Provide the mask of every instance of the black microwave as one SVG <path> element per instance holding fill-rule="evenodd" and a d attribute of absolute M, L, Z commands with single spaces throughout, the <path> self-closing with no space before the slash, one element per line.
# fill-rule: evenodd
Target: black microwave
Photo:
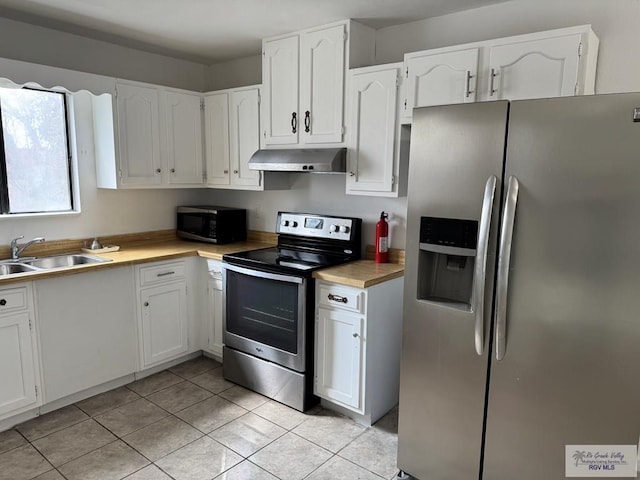
<path fill-rule="evenodd" d="M 186 239 L 218 244 L 222 244 L 246 240 L 247 232 L 247 226 L 246 209 L 215 206 L 178 206 L 177 211 L 177 233 L 178 237 Z"/>

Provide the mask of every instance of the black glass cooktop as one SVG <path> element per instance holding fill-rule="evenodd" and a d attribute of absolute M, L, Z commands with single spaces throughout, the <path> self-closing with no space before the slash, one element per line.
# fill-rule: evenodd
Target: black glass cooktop
<path fill-rule="evenodd" d="M 276 272 L 303 274 L 320 268 L 324 268 L 340 264 L 350 260 L 350 256 L 346 254 L 340 254 L 321 252 L 314 252 L 277 247 L 272 247 L 263 249 L 246 251 L 224 255 L 223 260 L 228 263 L 249 268 L 260 269 Z"/>

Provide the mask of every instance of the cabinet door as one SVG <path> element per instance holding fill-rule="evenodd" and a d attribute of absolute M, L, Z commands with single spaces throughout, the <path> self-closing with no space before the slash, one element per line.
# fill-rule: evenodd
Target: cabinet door
<path fill-rule="evenodd" d="M 357 410 L 362 410 L 362 395 L 363 387 L 362 383 L 363 357 L 364 349 L 362 344 L 363 320 L 361 316 L 342 311 L 337 311 L 318 307 L 316 320 L 315 367 L 315 394 L 321 397 L 338 402 Z"/>
<path fill-rule="evenodd" d="M 393 69 L 353 75 L 350 79 L 347 96 L 349 113 L 348 158 L 347 193 L 368 191 L 373 192 L 391 192 L 393 188 L 394 160 L 397 119 L 397 91 L 398 69 Z"/>
<path fill-rule="evenodd" d="M 476 99 L 476 86 L 479 50 L 475 48 L 457 51 L 407 58 L 406 63 L 405 101 L 403 107 L 403 120 L 411 120 L 414 107 L 419 107 L 459 103 L 472 102 Z"/>
<path fill-rule="evenodd" d="M 227 93 L 221 93 L 205 97 L 205 132 L 206 148 L 207 170 L 207 185 L 230 185 L 230 158 L 229 135 L 229 102 Z"/>
<path fill-rule="evenodd" d="M 1 381 L 0 396 L 0 417 L 6 413 L 31 404 L 36 404 L 36 389 L 34 363 L 28 312 L 23 312 L 0 317 L 0 377 Z"/>
<path fill-rule="evenodd" d="M 188 346 L 186 299 L 186 282 L 176 282 L 141 290 L 140 296 L 141 306 L 143 354 L 143 365 L 147 367 L 172 358 L 187 352 Z"/>
<path fill-rule="evenodd" d="M 174 92 L 165 92 L 164 97 L 164 108 L 166 135 L 166 151 L 168 171 L 166 177 L 169 184 L 190 184 L 197 185 L 203 183 L 202 121 L 201 97 L 196 95 Z"/>
<path fill-rule="evenodd" d="M 495 46 L 490 49 L 489 84 L 488 98 L 516 100 L 521 99 L 575 95 L 578 76 L 579 53 L 581 34 Z"/>
<path fill-rule="evenodd" d="M 298 114 L 299 88 L 299 36 L 295 35 L 290 37 L 264 42 L 263 49 L 263 85 L 265 101 L 264 107 L 264 145 L 273 145 L 298 144 L 298 131 L 302 124 Z"/>
<path fill-rule="evenodd" d="M 215 355 L 222 358 L 223 350 L 223 321 L 222 298 L 222 279 L 208 279 L 208 286 L 209 321 L 208 336 L 208 350 Z"/>
<path fill-rule="evenodd" d="M 302 131 L 301 136 L 302 143 L 320 144 L 325 143 L 341 143 L 343 138 L 343 97 L 345 69 L 345 25 L 339 25 L 334 27 L 306 33 L 301 36 L 300 75 L 300 99 L 299 124 Z"/>
<path fill-rule="evenodd" d="M 230 99 L 230 126 L 229 131 L 231 142 L 230 148 L 232 176 L 231 178 L 232 184 L 240 186 L 251 186 L 256 187 L 260 185 L 261 176 L 259 171 L 249 169 L 248 164 L 251 157 L 260 147 L 260 121 L 259 89 L 250 89 L 232 92 Z"/>
<path fill-rule="evenodd" d="M 36 298 L 38 313 L 43 384 L 47 403 L 115 379 L 131 374 L 136 370 L 137 358 L 136 325 L 132 320 L 136 312 L 135 291 L 131 267 L 119 267 L 39 280 L 36 283 Z"/>
<path fill-rule="evenodd" d="M 162 184 L 162 176 L 160 152 L 159 121 L 159 109 L 158 90 L 153 88 L 122 84 L 118 84 L 116 88 L 117 94 L 117 110 L 118 148 L 120 163 L 120 181 L 123 186 L 135 186 L 158 185 Z"/>

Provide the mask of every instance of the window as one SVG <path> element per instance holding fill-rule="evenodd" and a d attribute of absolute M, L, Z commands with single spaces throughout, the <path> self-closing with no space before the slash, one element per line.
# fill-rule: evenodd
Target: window
<path fill-rule="evenodd" d="M 24 88 L 20 89 L 0 88 L 0 214 L 15 214 L 45 212 L 63 212 L 73 210 L 73 202 L 67 122 L 66 96 L 62 93 Z"/>

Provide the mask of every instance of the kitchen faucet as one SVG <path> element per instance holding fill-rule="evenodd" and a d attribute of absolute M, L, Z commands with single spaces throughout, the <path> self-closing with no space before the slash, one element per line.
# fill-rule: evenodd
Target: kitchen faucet
<path fill-rule="evenodd" d="M 18 260 L 21 253 L 27 248 L 31 245 L 35 243 L 40 243 L 46 240 L 42 237 L 38 237 L 31 240 L 19 247 L 17 241 L 25 237 L 22 235 L 12 240 L 10 245 L 11 251 L 11 260 Z"/>

